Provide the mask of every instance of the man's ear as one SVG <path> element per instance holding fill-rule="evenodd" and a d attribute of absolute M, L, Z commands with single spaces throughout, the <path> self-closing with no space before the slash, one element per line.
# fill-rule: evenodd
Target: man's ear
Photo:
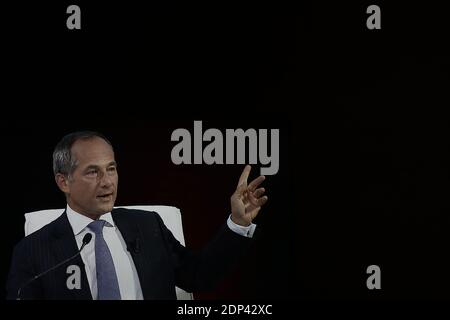
<path fill-rule="evenodd" d="M 69 184 L 68 177 L 60 173 L 59 173 L 55 175 L 55 179 L 56 183 L 61 191 L 64 193 L 69 193 L 70 187 L 69 189 Z"/>

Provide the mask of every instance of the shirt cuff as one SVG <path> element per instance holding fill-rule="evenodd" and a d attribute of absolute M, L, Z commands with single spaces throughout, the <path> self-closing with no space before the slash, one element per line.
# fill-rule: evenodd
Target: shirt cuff
<path fill-rule="evenodd" d="M 253 234 L 256 228 L 256 224 L 251 223 L 249 226 L 242 226 L 235 223 L 231 220 L 231 213 L 227 220 L 227 224 L 230 229 L 234 232 L 242 236 L 249 237 L 247 238 L 252 238 L 253 236 Z"/>

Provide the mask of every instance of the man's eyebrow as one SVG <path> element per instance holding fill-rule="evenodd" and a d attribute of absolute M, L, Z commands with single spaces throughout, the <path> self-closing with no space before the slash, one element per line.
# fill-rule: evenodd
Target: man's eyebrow
<path fill-rule="evenodd" d="M 86 171 L 90 169 L 97 169 L 100 167 L 96 165 L 90 165 L 88 166 L 83 170 Z"/>
<path fill-rule="evenodd" d="M 92 169 L 99 169 L 100 167 L 101 166 L 90 164 L 92 165 L 88 165 L 84 170 L 85 171 Z M 113 166 L 117 167 L 117 165 L 116 161 L 111 161 L 113 162 L 108 163 L 107 167 Z"/>

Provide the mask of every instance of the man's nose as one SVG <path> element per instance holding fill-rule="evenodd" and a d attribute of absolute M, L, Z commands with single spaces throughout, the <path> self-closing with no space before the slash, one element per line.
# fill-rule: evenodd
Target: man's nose
<path fill-rule="evenodd" d="M 110 176 L 107 175 L 109 174 L 103 174 L 100 181 L 100 186 L 105 188 L 110 187 L 113 183 L 113 182 Z"/>

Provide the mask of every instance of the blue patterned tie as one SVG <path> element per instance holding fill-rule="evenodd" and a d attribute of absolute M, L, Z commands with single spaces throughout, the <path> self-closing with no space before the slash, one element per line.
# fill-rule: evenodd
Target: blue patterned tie
<path fill-rule="evenodd" d="M 103 220 L 96 220 L 87 225 L 95 234 L 95 248 L 96 270 L 97 280 L 98 300 L 119 300 L 121 299 L 117 276 L 110 251 L 103 237 L 103 228 L 106 222 Z"/>

